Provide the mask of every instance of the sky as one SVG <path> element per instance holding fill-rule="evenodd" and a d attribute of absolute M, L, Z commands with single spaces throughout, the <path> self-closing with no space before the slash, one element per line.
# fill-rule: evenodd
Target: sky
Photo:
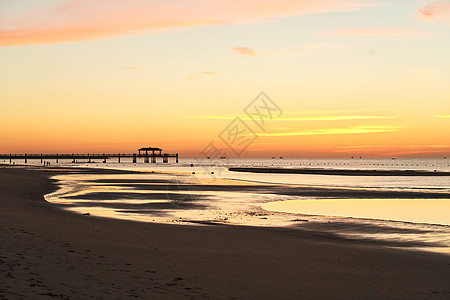
<path fill-rule="evenodd" d="M 0 153 L 33 153 L 112 152 L 131 153 L 144 146 L 159 147 L 170 153 L 178 152 L 183 157 L 200 157 L 224 153 L 229 156 L 252 157 L 433 157 L 450 157 L 450 1 L 400 0 L 396 1 L 378 0 L 192 0 L 186 1 L 120 0 L 0 0 Z"/>

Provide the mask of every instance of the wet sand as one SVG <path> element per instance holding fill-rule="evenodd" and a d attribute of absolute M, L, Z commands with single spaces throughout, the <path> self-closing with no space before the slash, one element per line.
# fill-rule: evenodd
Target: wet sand
<path fill-rule="evenodd" d="M 450 255 L 393 249 L 380 242 L 347 240 L 322 232 L 320 228 L 296 229 L 214 225 L 185 226 L 132 222 L 72 214 L 44 201 L 43 195 L 57 188 L 48 177 L 55 172 L 0 167 L 0 299 L 126 299 L 130 298 L 199 299 L 387 299 L 448 299 L 450 295 Z"/>

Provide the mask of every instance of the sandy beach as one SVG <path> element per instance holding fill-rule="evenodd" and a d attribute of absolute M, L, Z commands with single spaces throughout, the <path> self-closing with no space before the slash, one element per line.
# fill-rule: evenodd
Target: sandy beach
<path fill-rule="evenodd" d="M 85 216 L 68 212 L 45 201 L 42 196 L 58 188 L 49 177 L 57 171 L 4 167 L 0 167 L 0 299 L 187 299 L 448 299 L 450 295 L 450 255 L 389 248 L 382 242 L 348 240 L 321 232 L 320 228 L 313 230 L 216 225 L 178 225 L 143 223 Z"/>

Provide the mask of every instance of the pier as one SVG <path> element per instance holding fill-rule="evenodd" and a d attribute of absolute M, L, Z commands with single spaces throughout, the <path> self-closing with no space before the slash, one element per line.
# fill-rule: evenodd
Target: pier
<path fill-rule="evenodd" d="M 93 154 L 89 153 L 85 154 L 79 154 L 75 153 L 67 154 L 30 154 L 26 153 L 20 154 L 0 154 L 0 160 L 9 160 L 9 164 L 17 160 L 23 160 L 27 164 L 29 160 L 38 160 L 42 163 L 46 160 L 55 160 L 57 164 L 61 160 L 71 160 L 73 164 L 79 161 L 77 160 L 86 160 L 86 162 L 90 163 L 96 160 L 100 160 L 104 163 L 106 163 L 108 159 L 117 159 L 118 163 L 121 163 L 121 159 L 128 158 L 132 158 L 132 163 L 138 163 L 140 159 L 145 163 L 156 163 L 159 158 L 164 163 L 169 163 L 169 158 L 174 158 L 176 163 L 178 163 L 178 153 L 173 154 L 163 153 L 163 149 L 149 147 L 147 148 L 141 148 L 137 150 L 139 152 L 130 154 L 125 153 L 109 154 L 105 153 L 99 154 Z"/>

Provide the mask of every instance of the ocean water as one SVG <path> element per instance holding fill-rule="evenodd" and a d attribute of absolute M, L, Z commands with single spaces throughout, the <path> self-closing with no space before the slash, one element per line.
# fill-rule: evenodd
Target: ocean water
<path fill-rule="evenodd" d="M 351 176 L 329 175 L 272 174 L 229 172 L 228 166 L 345 169 L 450 171 L 450 159 L 277 159 L 238 159 L 210 160 L 182 159 L 179 164 L 151 164 L 123 162 L 91 163 L 80 162 L 76 164 L 62 161 L 61 165 L 74 167 L 72 173 L 53 176 L 59 182 L 60 190 L 45 196 L 46 200 L 76 213 L 138 221 L 180 224 L 216 225 L 220 224 L 271 227 L 283 227 L 320 232 L 353 239 L 382 242 L 388 246 L 414 248 L 450 253 L 450 176 Z M 77 167 L 109 169 L 112 172 L 79 172 Z"/>

